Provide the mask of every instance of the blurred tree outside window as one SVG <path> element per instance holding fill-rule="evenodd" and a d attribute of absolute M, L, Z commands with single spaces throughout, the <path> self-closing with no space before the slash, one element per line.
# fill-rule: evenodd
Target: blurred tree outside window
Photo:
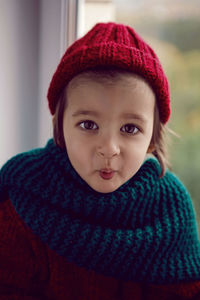
<path fill-rule="evenodd" d="M 178 134 L 181 138 L 173 138 L 170 147 L 170 160 L 172 165 L 172 169 L 186 186 L 190 194 L 195 207 L 200 231 L 200 186 L 199 182 L 200 176 L 200 4 L 199 0 L 140 0 L 85 0 L 84 23 L 84 33 L 92 27 L 95 23 L 113 21 L 129 25 L 135 29 L 153 48 L 156 52 L 160 60 L 169 79 L 171 94 L 172 113 L 169 127 Z"/>

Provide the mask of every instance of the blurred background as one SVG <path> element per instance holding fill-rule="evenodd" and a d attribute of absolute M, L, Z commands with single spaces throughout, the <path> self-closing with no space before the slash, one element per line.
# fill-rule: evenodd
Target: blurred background
<path fill-rule="evenodd" d="M 168 126 L 178 134 L 181 138 L 172 138 L 170 146 L 170 156 L 173 170 L 184 183 L 189 191 L 197 213 L 197 220 L 200 228 L 200 88 L 200 6 L 199 0 L 91 0 L 0 0 L 0 56 L 1 60 L 0 77 L 0 166 L 14 154 L 36 147 L 44 146 L 46 142 L 52 135 L 51 118 L 48 109 L 46 96 L 49 83 L 61 56 L 65 50 L 73 41 L 87 32 L 95 23 L 100 22 L 114 21 L 132 26 L 154 49 L 159 57 L 168 76 L 171 90 L 172 116 Z"/>

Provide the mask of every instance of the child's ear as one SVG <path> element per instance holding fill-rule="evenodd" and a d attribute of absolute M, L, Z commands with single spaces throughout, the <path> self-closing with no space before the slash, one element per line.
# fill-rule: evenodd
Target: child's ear
<path fill-rule="evenodd" d="M 147 153 L 152 153 L 155 149 L 155 147 L 153 143 L 150 143 L 149 147 L 148 148 Z"/>

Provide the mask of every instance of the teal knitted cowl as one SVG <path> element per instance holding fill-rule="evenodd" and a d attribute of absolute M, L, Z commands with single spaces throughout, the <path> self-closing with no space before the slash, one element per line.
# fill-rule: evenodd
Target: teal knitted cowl
<path fill-rule="evenodd" d="M 200 246 L 194 212 L 191 200 L 185 188 L 175 175 L 168 171 L 162 179 L 159 178 L 160 168 L 158 162 L 154 159 L 147 160 L 133 177 L 114 192 L 105 194 L 94 191 L 76 172 L 71 165 L 66 152 L 58 147 L 50 140 L 45 147 L 17 155 L 5 164 L 0 173 L 0 196 L 1 202 L 9 197 L 17 212 L 24 221 L 41 240 L 67 260 L 87 269 L 127 281 L 143 282 L 157 284 L 174 283 L 178 282 L 200 280 Z"/>

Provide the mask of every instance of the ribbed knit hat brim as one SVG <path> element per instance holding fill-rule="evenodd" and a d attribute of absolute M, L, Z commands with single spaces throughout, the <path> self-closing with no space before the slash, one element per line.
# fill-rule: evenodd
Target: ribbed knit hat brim
<path fill-rule="evenodd" d="M 168 81 L 157 56 L 151 47 L 131 28 L 120 24 L 110 23 L 99 23 L 92 28 L 87 34 L 69 47 L 63 56 L 54 74 L 49 87 L 47 96 L 51 113 L 54 114 L 59 97 L 62 91 L 72 78 L 82 72 L 90 69 L 94 69 L 98 67 L 114 67 L 135 73 L 146 79 L 154 91 L 155 93 L 160 115 L 161 122 L 165 123 L 168 121 L 170 114 L 170 95 Z"/>

